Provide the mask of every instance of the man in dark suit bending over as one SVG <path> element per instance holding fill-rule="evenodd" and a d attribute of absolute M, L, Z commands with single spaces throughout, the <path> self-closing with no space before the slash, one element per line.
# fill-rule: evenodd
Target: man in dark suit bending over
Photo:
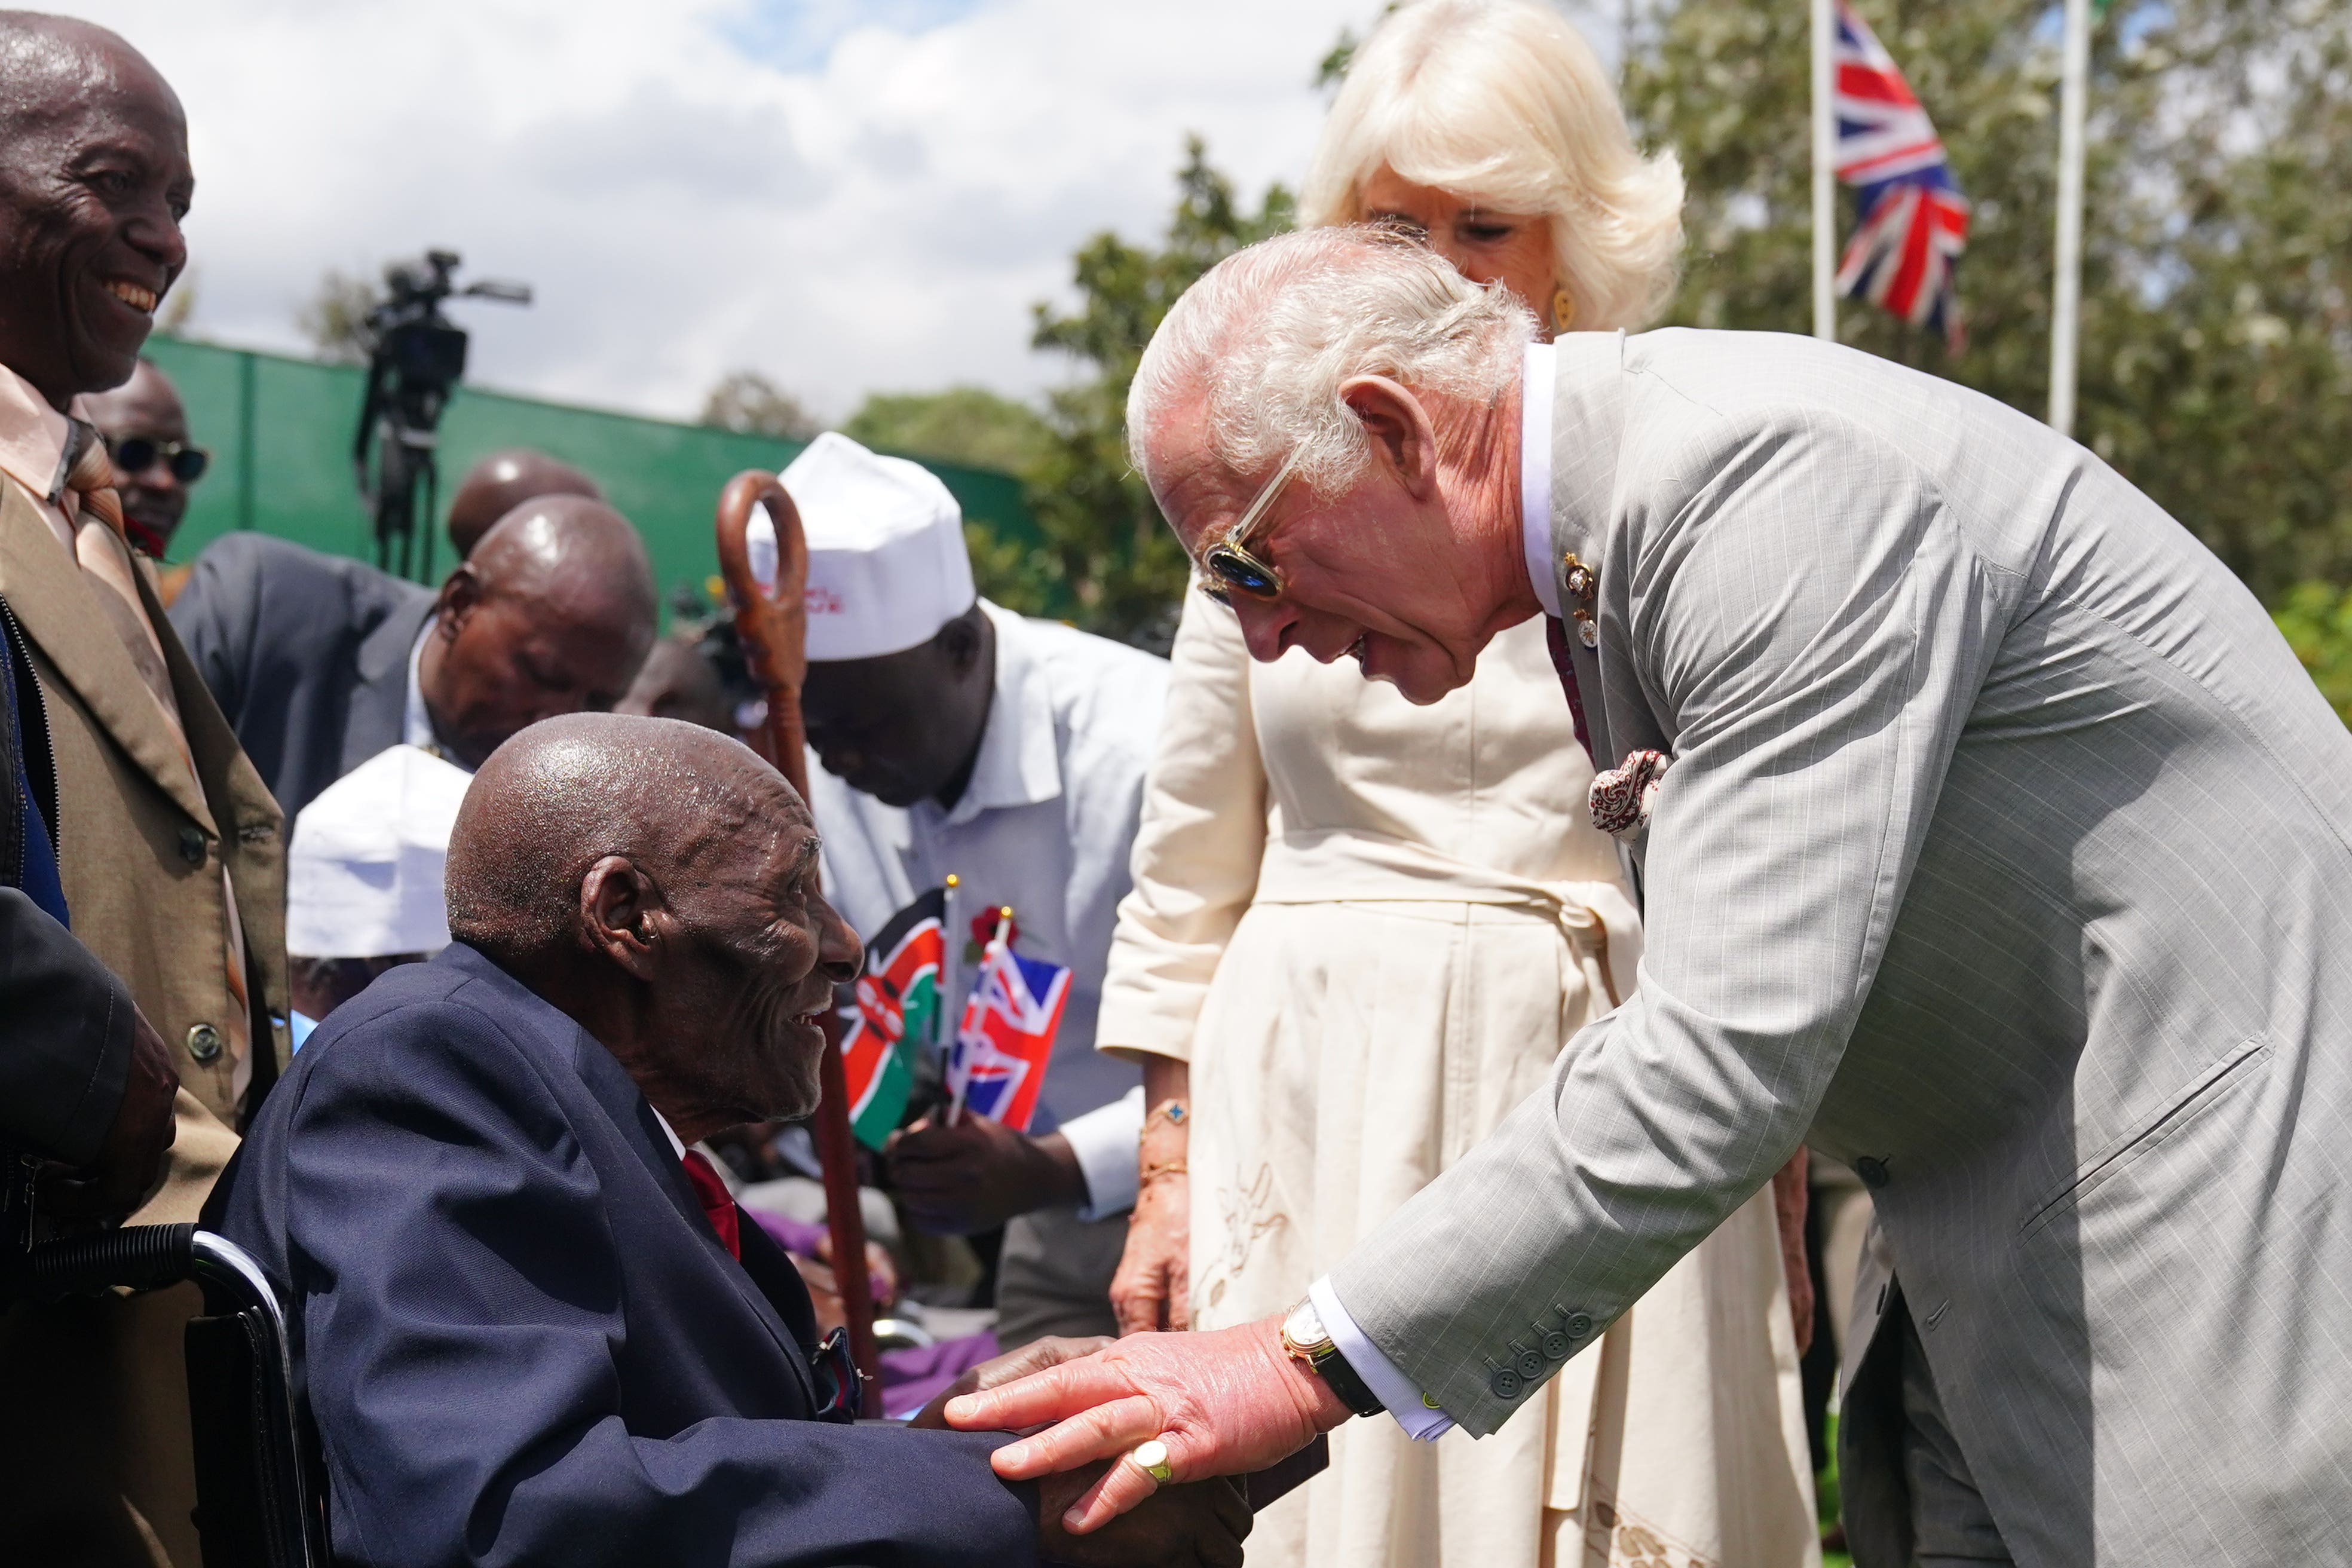
<path fill-rule="evenodd" d="M 777 773 L 735 741 L 677 721 L 586 714 L 532 726 L 481 768 L 453 830 L 446 873 L 452 945 L 432 962 L 394 969 L 318 1029 L 268 1101 L 206 1212 L 206 1222 L 254 1253 L 289 1306 L 299 1383 L 326 1453 L 337 1560 L 390 1568 L 515 1563 L 798 1564 L 1238 1563 L 1248 1513 L 1232 1485 L 1168 1489 L 1118 1527 L 1071 1539 L 1058 1522 L 1092 1475 L 1056 1476 L 1034 1488 L 1000 1482 L 988 1461 L 1003 1436 L 857 1424 L 824 1413 L 835 1384 L 812 1360 L 814 1321 L 796 1270 L 757 1226 L 742 1223 L 714 1172 L 685 1146 L 727 1125 L 809 1112 L 824 1044 L 817 1016 L 858 967 L 858 942 L 819 891 L 817 842 L 804 806 Z M 996 1374 L 1011 1376 L 1103 1342 L 1049 1342 Z"/>
<path fill-rule="evenodd" d="M 600 500 L 567 494 L 530 499 L 501 518 L 435 593 L 354 560 L 325 555 L 261 533 L 231 532 L 204 551 L 170 614 L 205 681 L 291 825 L 299 810 L 329 784 L 394 743 L 417 744 L 470 770 L 524 725 L 555 715 L 608 709 L 627 690 L 654 638 L 658 606 L 650 563 L 634 526 Z"/>

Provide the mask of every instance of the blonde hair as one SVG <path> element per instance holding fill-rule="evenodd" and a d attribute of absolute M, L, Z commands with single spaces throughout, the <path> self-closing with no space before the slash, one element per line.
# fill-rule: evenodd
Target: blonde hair
<path fill-rule="evenodd" d="M 1302 226 L 1346 225 L 1361 217 L 1360 186 L 1384 164 L 1405 180 L 1468 196 L 1503 212 L 1549 218 L 1558 279 L 1576 306 L 1578 328 L 1609 330 L 1642 326 L 1662 308 L 1675 286 L 1685 185 L 1678 162 L 1670 151 L 1645 157 L 1635 147 L 1616 93 L 1593 50 L 1562 16 L 1538 0 L 1412 0 L 1392 14 L 1358 51 L 1324 127 L 1303 186 Z M 1550 300 L 1527 301 L 1548 315 Z"/>
<path fill-rule="evenodd" d="M 1223 260 L 1184 292 L 1153 334 L 1131 384 L 1127 415 L 1131 455 L 1150 483 L 1153 477 L 1153 443 L 1170 413 L 1196 405 L 1202 409 L 1211 455 L 1234 474 L 1254 474 L 1295 458 L 1299 479 L 1321 495 L 1343 493 L 1357 481 L 1370 457 L 1370 438 L 1339 391 L 1358 375 L 1387 375 L 1417 391 L 1440 393 L 1468 403 L 1491 404 L 1517 385 L 1535 321 L 1507 289 L 1470 280 L 1431 248 L 1382 227 L 1353 226 L 1296 231 L 1256 244 Z"/>

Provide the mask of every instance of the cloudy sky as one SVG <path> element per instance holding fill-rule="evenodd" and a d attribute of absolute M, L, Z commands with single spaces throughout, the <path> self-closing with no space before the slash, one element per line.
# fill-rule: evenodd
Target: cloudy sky
<path fill-rule="evenodd" d="M 470 274 L 518 277 L 539 291 L 531 309 L 467 305 L 477 382 L 548 397 L 683 416 L 727 369 L 758 367 L 836 418 L 871 390 L 927 389 L 969 380 L 1026 395 L 1066 373 L 1027 349 L 1030 302 L 1066 289 L 1070 251 L 1103 226 L 1148 237 L 1164 222 L 1184 133 L 1196 129 L 1247 192 L 1297 177 L 1324 104 L 1310 75 L 1344 25 L 1362 30 L 1380 0 L 93 0 L 75 9 L 127 35 L 173 82 L 188 109 L 199 188 L 189 226 L 197 298 L 192 330 L 227 343 L 301 351 L 294 313 L 330 266 L 373 275 L 384 258 L 439 244 L 463 253 Z"/>

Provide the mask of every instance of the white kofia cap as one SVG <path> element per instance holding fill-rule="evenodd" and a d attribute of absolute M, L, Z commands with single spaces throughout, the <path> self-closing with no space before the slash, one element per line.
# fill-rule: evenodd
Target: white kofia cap
<path fill-rule="evenodd" d="M 829 432 L 817 436 L 780 477 L 799 511 L 809 548 L 806 653 L 811 661 L 853 660 L 896 653 L 919 646 L 972 606 L 976 596 L 957 501 L 937 477 L 915 462 L 873 453 L 844 436 Z"/>
<path fill-rule="evenodd" d="M 308 958 L 358 958 L 437 952 L 451 942 L 443 886 L 449 836 L 472 775 L 414 745 L 396 745 L 376 755 L 316 796 L 296 817 L 289 855 L 287 950 Z"/>

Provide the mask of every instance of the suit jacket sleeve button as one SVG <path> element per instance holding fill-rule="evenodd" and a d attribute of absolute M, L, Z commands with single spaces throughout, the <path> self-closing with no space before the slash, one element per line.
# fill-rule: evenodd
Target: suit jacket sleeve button
<path fill-rule="evenodd" d="M 1490 1390 L 1497 1399 L 1507 1402 L 1517 1398 L 1523 1379 L 1513 1368 L 1504 1367 L 1496 1370 L 1490 1379 Z"/>
<path fill-rule="evenodd" d="M 1537 1350 L 1515 1346 L 1515 1366 L 1522 1377 L 1531 1383 L 1542 1377 L 1547 1370 L 1545 1359 Z"/>
<path fill-rule="evenodd" d="M 182 827 L 179 836 L 179 847 L 183 859 L 192 867 L 201 867 L 206 858 L 206 837 L 201 828 L 192 826 Z"/>
<path fill-rule="evenodd" d="M 1864 1156 L 1855 1162 L 1854 1170 L 1866 1187 L 1875 1190 L 1885 1186 L 1890 1177 L 1885 1162 L 1875 1156 Z"/>
<path fill-rule="evenodd" d="M 187 1048 L 191 1057 L 199 1063 L 211 1063 L 220 1056 L 223 1048 L 223 1039 L 218 1030 L 211 1024 L 198 1024 L 189 1029 L 186 1038 Z"/>
<path fill-rule="evenodd" d="M 1581 1310 L 1568 1314 L 1565 1324 L 1567 1333 L 1571 1340 L 1581 1340 L 1591 1332 L 1593 1325 L 1591 1316 Z"/>

